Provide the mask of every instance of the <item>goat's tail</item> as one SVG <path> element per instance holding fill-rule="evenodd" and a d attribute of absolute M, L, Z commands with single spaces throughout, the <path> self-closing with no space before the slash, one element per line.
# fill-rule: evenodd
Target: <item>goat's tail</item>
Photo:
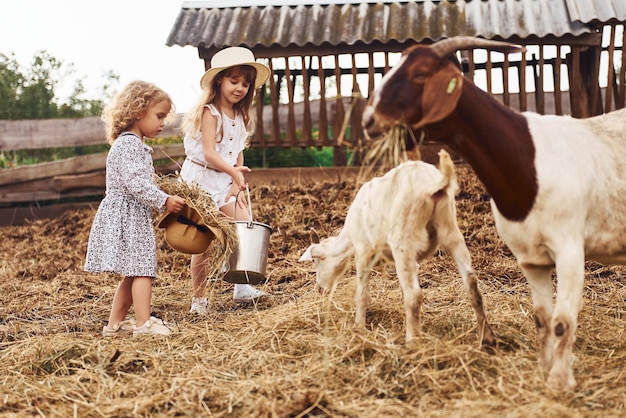
<path fill-rule="evenodd" d="M 455 167 L 448 152 L 443 149 L 438 152 L 439 158 L 439 169 L 446 179 L 448 183 L 456 181 L 456 176 Z"/>
<path fill-rule="evenodd" d="M 448 152 L 443 149 L 441 149 L 438 154 L 439 156 L 439 171 L 443 174 L 443 179 L 441 189 L 447 189 L 452 190 L 454 196 L 458 190 L 458 186 L 457 179 L 454 162 L 452 161 L 450 156 Z"/>

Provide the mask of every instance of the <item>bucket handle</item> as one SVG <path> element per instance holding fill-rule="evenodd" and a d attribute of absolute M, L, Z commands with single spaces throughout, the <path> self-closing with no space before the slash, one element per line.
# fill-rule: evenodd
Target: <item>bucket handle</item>
<path fill-rule="evenodd" d="M 250 195 L 249 188 L 246 184 L 246 188 L 245 190 L 247 193 L 248 208 L 250 217 L 250 221 L 248 224 L 248 228 L 252 228 L 253 226 L 253 220 Z M 243 190 L 241 190 L 237 193 L 236 198 L 234 212 L 234 220 L 237 221 L 236 215 L 238 203 L 238 200 L 239 194 L 243 192 Z"/>

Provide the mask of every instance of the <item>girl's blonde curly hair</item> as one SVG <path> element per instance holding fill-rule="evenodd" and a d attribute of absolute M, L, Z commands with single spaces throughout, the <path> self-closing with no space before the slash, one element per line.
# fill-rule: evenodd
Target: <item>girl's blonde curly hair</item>
<path fill-rule="evenodd" d="M 113 144 L 117 137 L 123 132 L 129 130 L 138 118 L 142 117 L 146 110 L 150 105 L 166 101 L 170 103 L 170 117 L 175 110 L 171 97 L 162 89 L 151 83 L 143 81 L 133 81 L 116 94 L 112 100 L 104 109 L 101 117 L 105 124 L 105 136 L 109 144 Z"/>

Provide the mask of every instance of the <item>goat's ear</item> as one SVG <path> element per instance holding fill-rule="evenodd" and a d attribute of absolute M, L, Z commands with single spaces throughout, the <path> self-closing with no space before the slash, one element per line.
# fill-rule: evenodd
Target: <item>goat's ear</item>
<path fill-rule="evenodd" d="M 309 246 L 299 259 L 299 262 L 309 261 L 313 261 L 312 255 L 311 254 L 311 250 L 312 246 Z"/>
<path fill-rule="evenodd" d="M 437 122 L 443 119 L 451 114 L 455 108 L 462 93 L 463 75 L 459 73 L 457 69 L 451 66 L 447 66 L 436 73 L 427 81 L 424 87 L 422 98 L 422 108 L 423 116 L 417 125 L 411 127 L 415 130 L 425 125 Z"/>

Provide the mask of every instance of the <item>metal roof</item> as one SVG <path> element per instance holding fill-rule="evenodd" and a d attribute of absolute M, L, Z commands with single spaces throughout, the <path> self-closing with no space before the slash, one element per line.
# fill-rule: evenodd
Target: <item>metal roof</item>
<path fill-rule="evenodd" d="M 622 22 L 626 21 L 626 0 L 565 0 L 571 20 L 583 22 L 583 23 L 596 22 L 604 23 L 613 21 Z"/>
<path fill-rule="evenodd" d="M 363 1 L 343 1 L 313 0 L 305 2 L 296 0 L 275 1 L 271 4 L 258 5 L 257 1 L 217 0 L 213 1 L 185 1 L 166 42 L 167 45 L 192 46 L 204 48 L 220 48 L 227 45 L 242 45 L 252 49 L 256 46 L 272 47 L 370 44 L 376 42 L 381 43 L 432 40 L 459 35 L 467 35 L 501 39 L 555 36 L 580 36 L 596 31 L 588 22 L 626 21 L 626 0 L 485 0 Z"/>

